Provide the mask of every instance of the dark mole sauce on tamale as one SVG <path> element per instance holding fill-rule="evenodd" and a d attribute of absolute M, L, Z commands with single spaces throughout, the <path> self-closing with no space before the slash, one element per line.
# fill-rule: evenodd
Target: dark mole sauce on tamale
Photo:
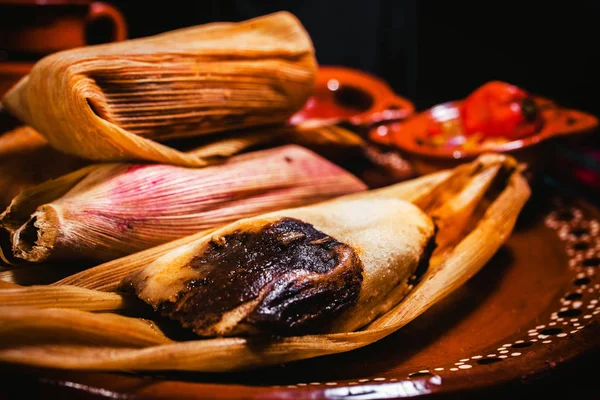
<path fill-rule="evenodd" d="M 310 224 L 291 218 L 283 218 L 255 232 L 234 232 L 226 236 L 213 239 L 202 253 L 191 260 L 189 267 L 201 270 L 203 278 L 190 281 L 175 302 L 164 302 L 159 307 L 161 312 L 199 333 L 204 329 L 220 321 L 223 314 L 247 302 L 262 296 L 261 300 L 240 322 L 250 325 L 262 332 L 281 335 L 323 331 L 332 318 L 341 313 L 357 301 L 362 281 L 362 264 L 356 252 L 350 247 L 317 230 Z"/>

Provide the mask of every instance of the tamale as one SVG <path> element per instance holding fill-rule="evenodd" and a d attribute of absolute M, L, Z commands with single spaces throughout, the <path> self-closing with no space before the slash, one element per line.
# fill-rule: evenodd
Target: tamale
<path fill-rule="evenodd" d="M 180 341 L 167 343 L 170 333 L 158 338 L 141 325 L 142 319 L 110 321 L 110 331 L 98 336 L 98 345 L 84 345 L 93 316 L 86 315 L 80 326 L 61 326 L 50 309 L 39 313 L 43 318 L 40 324 L 29 324 L 26 328 L 33 337 L 44 338 L 38 342 L 25 343 L 18 337 L 10 336 L 10 325 L 22 330 L 25 324 L 15 320 L 8 322 L 7 333 L 0 332 L 4 346 L 0 351 L 0 361 L 64 369 L 111 370 L 184 370 L 214 372 L 247 369 L 353 350 L 373 343 L 398 330 L 456 289 L 483 267 L 510 235 L 520 211 L 529 197 L 530 189 L 513 159 L 493 154 L 457 168 L 370 192 L 363 192 L 320 203 L 332 208 L 336 203 L 400 200 L 404 199 L 418 206 L 427 217 L 436 221 L 440 228 L 435 237 L 444 239 L 435 249 L 428 268 L 418 269 L 410 282 L 401 282 L 394 291 L 397 296 L 387 312 L 359 330 L 320 334 L 305 334 L 291 337 L 271 336 L 258 339 L 238 337 Z M 176 273 L 183 261 L 175 259 L 176 253 L 184 258 L 197 255 L 189 249 L 208 239 L 215 244 L 223 243 L 222 237 L 213 233 L 200 235 L 180 246 L 172 246 L 173 252 L 166 254 L 175 261 L 172 268 Z M 86 279 L 72 279 L 71 284 L 94 287 L 93 276 L 87 273 L 96 271 L 101 277 L 103 287 L 114 292 L 118 286 L 107 283 L 107 268 L 86 270 Z M 122 347 L 133 335 L 166 343 L 137 348 L 138 344 Z M 37 299 L 34 289 L 23 301 L 23 306 L 30 306 L 38 301 L 44 306 L 48 293 Z M 60 286 L 52 287 L 67 303 L 73 290 Z M 281 239 L 289 246 L 300 239 L 298 234 L 287 234 Z M 140 278 L 149 271 L 130 276 L 130 282 L 141 287 L 145 284 Z M 339 254 L 352 254 L 342 243 L 330 242 Z M 446 222 L 458 217 L 469 220 L 456 229 Z M 366 319 L 359 313 L 354 318 L 351 314 L 346 321 L 357 325 Z M 165 290 L 182 283 L 166 275 Z M 60 333 L 63 329 L 70 338 L 68 344 L 61 340 Z M 119 339 L 127 325 L 131 326 L 132 333 Z M 150 284 L 160 291 L 160 282 L 150 277 Z M 350 308 L 333 321 L 343 322 L 344 313 L 352 313 Z M 104 299 L 100 293 L 95 293 L 93 298 Z M 261 219 L 252 218 L 258 227 Z M 176 296 L 171 301 L 186 301 Z M 202 287 L 202 281 L 196 281 L 196 287 Z M 19 306 L 18 299 L 14 299 L 13 305 Z M 403 203 L 406 211 L 412 207 Z M 225 290 L 219 296 L 231 294 Z M 362 261 L 364 254 L 357 252 Z M 133 269 L 140 271 L 137 263 Z M 380 268 L 379 274 L 387 272 Z"/>
<path fill-rule="evenodd" d="M 22 79 L 2 100 L 6 109 L 45 136 L 51 146 L 63 152 L 94 160 L 143 160 L 189 166 L 203 166 L 210 162 L 197 155 L 184 153 L 157 142 L 173 138 L 197 136 L 213 132 L 284 123 L 293 113 L 301 108 L 311 93 L 317 65 L 310 37 L 297 19 L 286 11 L 236 23 L 215 23 L 173 31 L 150 37 L 68 50 L 50 55 L 37 62 L 28 76 Z"/>
<path fill-rule="evenodd" d="M 27 190 L 16 197 L 0 218 L 0 223 L 10 234 L 12 247 L 3 249 L 3 253 L 32 262 L 61 259 L 110 260 L 241 218 L 279 209 L 309 204 L 366 189 L 365 185 L 354 176 L 310 151 L 293 145 L 244 154 L 231 158 L 227 163 L 199 169 L 159 164 L 119 164 L 93 165 Z"/>
<path fill-rule="evenodd" d="M 394 197 L 394 188 L 356 194 L 314 205 L 279 211 L 240 220 L 218 229 L 198 240 L 171 251 L 126 280 L 139 297 L 164 315 L 174 319 L 201 336 L 230 336 L 269 333 L 284 334 L 349 332 L 364 326 L 395 306 L 408 293 L 410 277 L 427 267 L 435 246 L 445 249 L 454 243 L 464 230 L 477 206 L 503 167 L 509 170 L 516 168 L 514 161 L 494 156 L 483 156 L 476 163 L 460 168 L 447 180 L 446 185 L 431 190 L 431 196 L 416 201 L 423 209 Z M 439 226 L 440 233 L 436 239 L 436 230 Z"/>
<path fill-rule="evenodd" d="M 131 255 L 107 262 L 74 274 L 54 282 L 52 286 L 72 285 L 84 288 L 106 291 L 112 291 L 117 290 L 121 283 L 122 279 L 140 270 L 161 256 L 181 246 L 195 242 L 215 230 L 210 229 L 190 236 L 185 237 Z M 412 202 L 417 202 L 452 175 L 452 171 L 442 171 L 376 191 L 370 191 L 370 195 L 381 195 L 401 199 Z M 48 265 L 38 264 L 39 268 L 30 265 L 27 270 L 35 268 L 35 273 L 21 273 L 24 269 L 15 269 L 0 274 L 0 280 L 9 283 L 20 283 L 28 285 L 35 284 L 35 280 L 47 275 L 54 276 L 58 270 Z M 30 278 L 25 281 L 24 276 Z"/>
<path fill-rule="evenodd" d="M 428 262 L 427 248 L 434 236 L 434 225 L 431 219 L 410 203 L 395 199 L 357 199 L 283 211 L 242 220 L 217 230 L 201 240 L 173 251 L 155 261 L 130 280 L 138 296 L 166 315 L 179 321 L 201 336 L 216 336 L 262 333 L 345 332 L 359 328 L 390 309 L 397 301 L 420 262 Z"/>
<path fill-rule="evenodd" d="M 46 139 L 39 133 L 29 126 L 18 126 L 12 129 L 0 134 L 0 209 L 5 209 L 10 203 L 12 199 L 25 189 L 34 187 L 50 179 L 54 179 L 92 163 L 92 161 L 60 152 L 49 146 Z M 282 136 L 293 136 L 297 133 L 295 127 L 275 126 L 273 127 L 261 127 L 241 132 L 236 131 L 211 135 L 205 140 L 187 140 L 182 143 L 176 143 L 176 148 L 191 156 L 195 156 L 214 164 L 218 164 L 239 153 L 246 151 L 250 148 L 263 148 L 286 144 L 273 141 Z M 310 134 L 317 136 L 333 128 L 327 127 L 310 130 Z"/>

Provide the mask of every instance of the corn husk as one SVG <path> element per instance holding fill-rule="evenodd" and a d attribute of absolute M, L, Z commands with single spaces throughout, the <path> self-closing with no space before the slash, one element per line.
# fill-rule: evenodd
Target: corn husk
<path fill-rule="evenodd" d="M 37 185 L 49 179 L 53 179 L 89 164 L 87 160 L 63 154 L 48 146 L 45 138 L 29 126 L 21 126 L 3 133 L 0 137 L 0 206 L 3 210 L 9 205 L 11 200 L 23 190 Z"/>
<path fill-rule="evenodd" d="M 90 166 L 23 192 L 0 217 L 1 224 L 11 234 L 12 249 L 3 249 L 3 253 L 31 262 L 65 259 L 111 260 L 238 219 L 278 209 L 313 203 L 366 189 L 365 185 L 346 171 L 305 149 L 293 145 L 236 156 L 225 164 L 199 169 L 165 165 L 110 164 Z"/>
<path fill-rule="evenodd" d="M 33 309 L 32 308 L 0 308 L 0 336 L 13 343 L 38 345 L 45 342 L 56 343 L 83 344 L 99 346 L 144 347 L 172 342 L 150 321 L 111 314 L 97 314 L 70 309 L 58 308 Z M 2 349 L 5 342 L 0 345 Z"/>
<path fill-rule="evenodd" d="M 203 237 L 215 229 L 211 229 L 198 232 L 193 235 L 187 236 L 131 255 L 107 262 L 64 278 L 52 284 L 52 286 L 71 285 L 91 289 L 103 291 L 110 291 L 117 290 L 122 280 L 130 274 L 138 271 L 159 257 L 179 247 L 190 243 Z M 0 276 L 0 280 L 9 283 L 16 283 L 14 277 L 14 271 L 7 271 L 4 276 Z"/>
<path fill-rule="evenodd" d="M 158 246 L 118 259 L 108 262 L 75 274 L 55 282 L 52 286 L 72 285 L 84 288 L 105 291 L 112 291 L 117 290 L 123 278 L 137 272 L 158 258 L 177 248 L 194 242 L 211 233 L 215 229 L 211 229 Z M 373 190 L 356 196 L 368 195 L 392 197 L 410 201 L 414 203 L 429 193 L 451 175 L 450 170 L 437 173 L 394 185 L 388 188 Z M 14 272 L 8 271 L 0 275 L 0 280 L 11 283 L 18 283 L 18 279 L 15 279 Z M 53 267 L 45 267 L 50 270 Z"/>
<path fill-rule="evenodd" d="M 46 139 L 31 127 L 27 126 L 21 126 L 0 135 L 0 209 L 5 209 L 10 203 L 12 199 L 26 189 L 31 188 L 51 179 L 55 179 L 92 163 L 92 161 L 62 153 L 49 146 Z M 190 143 L 185 143 L 177 148 L 191 156 L 198 157 L 213 165 L 222 163 L 231 157 L 250 148 L 271 143 L 278 138 L 295 133 L 297 128 L 278 126 L 276 127 L 263 127 L 242 132 L 232 132 L 201 140 L 195 140 Z M 318 135 L 321 130 L 325 131 L 330 128 L 318 128 L 309 133 Z"/>
<path fill-rule="evenodd" d="M 3 133 L 0 137 L 0 159 L 4 159 L 6 157 L 25 153 L 25 154 L 43 147 L 47 144 L 47 140 L 40 134 L 32 128 L 28 126 L 20 126 Z"/>
<path fill-rule="evenodd" d="M 45 285 L 23 287 L 13 284 L 8 284 L 9 286 L 0 287 L 0 308 L 26 307 L 27 308 L 59 308 L 74 309 L 88 311 L 110 311 L 124 309 L 132 306 L 131 300 L 117 293 L 104 292 L 86 289 L 74 286 L 62 285 L 56 288 Z"/>
<path fill-rule="evenodd" d="M 94 160 L 143 160 L 187 166 L 204 166 L 213 161 L 191 154 L 186 154 L 157 142 L 180 137 L 188 137 L 229 130 L 284 123 L 293 113 L 301 108 L 311 93 L 317 66 L 310 37 L 296 18 L 286 11 L 238 23 L 216 23 L 183 29 L 150 37 L 64 51 L 48 56 L 36 63 L 31 72 L 6 94 L 2 102 L 7 110 L 44 135 L 51 146 L 63 152 Z"/>
<path fill-rule="evenodd" d="M 159 257 L 177 248 L 198 240 L 214 231 L 214 229 L 210 229 L 163 244 L 131 255 L 107 262 L 89 269 L 79 272 L 64 278 L 58 278 L 51 286 L 71 285 L 89 289 L 104 291 L 116 291 L 123 278 L 138 271 Z M 385 188 L 364 192 L 354 196 L 381 196 L 397 198 L 416 203 L 421 199 L 429 198 L 429 193 L 452 175 L 452 171 L 442 171 L 427 176 L 404 182 Z M 41 277 L 54 276 L 61 273 L 60 269 L 55 265 L 32 265 L 25 268 L 18 268 L 0 273 L 0 282 L 5 282 L 9 284 L 21 284 L 30 285 L 35 284 L 35 280 Z"/>
<path fill-rule="evenodd" d="M 510 235 L 521 209 L 529 197 L 530 189 L 513 161 L 506 157 L 492 155 L 475 161 L 465 168 L 460 167 L 449 173 L 441 173 L 429 178 L 350 196 L 399 197 L 406 195 L 416 204 L 422 205 L 424 211 L 441 222 L 439 235 L 449 226 L 442 220 L 457 215 L 468 219 L 458 234 L 452 230 L 444 244 L 436 249 L 428 269 L 416 285 L 398 305 L 363 329 L 353 332 L 280 338 L 272 342 L 267 338 L 259 339 L 260 347 L 252 338 L 224 338 L 178 342 L 141 348 L 122 348 L 112 345 L 84 346 L 75 341 L 71 344 L 45 342 L 25 345 L 8 342 L 0 353 L 0 361 L 57 368 L 104 370 L 185 370 L 217 372 L 252 368 L 348 351 L 368 345 L 396 331 L 420 315 L 437 302 L 459 287 L 483 267 Z M 489 181 L 489 171 L 496 171 L 495 179 Z M 445 199 L 442 203 L 434 197 L 444 195 Z"/>
<path fill-rule="evenodd" d="M 282 141 L 301 145 L 314 151 L 355 174 L 371 187 L 384 187 L 416 177 L 415 170 L 407 160 L 396 151 L 390 150 L 364 140 L 359 134 L 354 132 L 345 126 L 316 124 L 312 126 L 308 124 L 303 124 L 298 126 L 294 126 L 294 130 L 284 135 L 280 135 Z"/>
<path fill-rule="evenodd" d="M 357 134 L 349 130 L 337 125 L 330 125 L 311 128 L 307 127 L 297 127 L 285 137 L 288 141 L 305 147 L 327 148 L 340 148 L 345 150 L 363 147 L 366 142 Z"/>

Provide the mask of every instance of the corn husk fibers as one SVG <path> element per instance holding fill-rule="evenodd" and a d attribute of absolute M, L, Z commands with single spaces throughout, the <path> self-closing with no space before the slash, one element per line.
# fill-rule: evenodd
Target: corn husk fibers
<path fill-rule="evenodd" d="M 233 158 L 224 164 L 199 169 L 165 165 L 112 164 L 91 166 L 28 190 L 18 196 L 0 217 L 0 221 L 12 238 L 12 249 L 4 249 L 4 253 L 32 262 L 61 259 L 111 260 L 238 219 L 274 210 L 314 203 L 342 195 L 364 190 L 366 186 L 354 176 L 310 151 L 294 145 L 244 154 Z"/>
<path fill-rule="evenodd" d="M 20 126 L 0 134 L 0 208 L 4 209 L 10 204 L 11 200 L 23 190 L 40 184 L 47 180 L 56 178 L 89 164 L 88 160 L 64 154 L 48 146 L 45 138 L 29 126 Z"/>
<path fill-rule="evenodd" d="M 48 145 L 47 140 L 30 126 L 20 126 L 0 134 L 0 209 L 5 209 L 14 197 L 24 190 L 39 185 L 48 180 L 54 179 L 93 163 L 93 161 L 62 153 Z M 197 138 L 171 143 L 186 154 L 205 160 L 213 165 L 227 161 L 230 157 L 253 148 L 273 147 L 288 144 L 297 144 L 310 149 L 315 142 L 321 142 L 323 137 L 352 137 L 351 134 L 338 127 L 321 127 L 313 129 L 302 129 L 295 127 L 279 126 L 260 127 L 249 130 L 220 133 L 206 137 L 201 140 Z M 315 152 L 329 158 L 321 148 L 316 148 Z"/>
<path fill-rule="evenodd" d="M 50 55 L 36 63 L 29 75 L 21 80 L 2 100 L 7 110 L 45 136 L 51 146 L 63 152 L 94 160 L 114 161 L 127 160 L 143 160 L 189 166 L 203 166 L 213 161 L 193 154 L 186 154 L 157 142 L 180 137 L 189 137 L 230 130 L 283 123 L 306 102 L 312 91 L 317 65 L 310 37 L 298 20 L 290 13 L 280 12 L 238 23 L 215 23 L 173 31 L 150 37 L 68 50 Z"/>
<path fill-rule="evenodd" d="M 0 159 L 16 155 L 26 154 L 45 146 L 47 144 L 47 140 L 40 134 L 32 128 L 28 126 L 19 126 L 0 134 Z"/>
<path fill-rule="evenodd" d="M 215 230 L 211 229 L 170 242 L 118 259 L 114 260 L 74 274 L 59 280 L 52 284 L 53 286 L 70 285 L 102 291 L 116 291 L 124 278 L 131 274 L 139 271 L 155 260 L 171 251 L 199 240 Z M 429 175 L 385 188 L 362 193 L 368 196 L 386 196 L 401 199 L 415 203 L 428 194 L 445 180 L 452 175 L 452 171 L 444 171 Z M 19 283 L 23 278 L 15 276 L 15 270 L 0 273 L 0 280 L 10 283 Z M 49 266 L 39 265 L 50 274 L 56 270 Z"/>
<path fill-rule="evenodd" d="M 22 306 L 13 302 L 13 310 L 33 310 L 43 323 L 27 325 L 28 333 L 44 339 L 37 342 L 26 343 L 5 332 L 14 324 L 15 330 L 22 329 L 28 322 L 19 323 L 9 315 L 0 316 L 6 322 L 0 334 L 2 345 L 0 360 L 6 362 L 66 369 L 109 370 L 181 370 L 218 372 L 252 368 L 348 351 L 368 345 L 401 328 L 472 277 L 494 254 L 510 235 L 518 216 L 530 193 L 529 187 L 512 158 L 496 155 L 488 155 L 458 168 L 374 191 L 354 194 L 349 198 L 392 197 L 411 201 L 438 222 L 442 245 L 437 248 L 431 259 L 429 268 L 415 286 L 399 304 L 364 328 L 353 332 L 280 338 L 271 342 L 266 338 L 259 339 L 261 346 L 256 346 L 253 339 L 239 337 L 165 342 L 171 338 L 164 334 L 165 344 L 139 343 L 156 340 L 153 334 L 142 328 L 138 322 L 147 324 L 146 320 L 131 317 L 131 325 L 121 319 L 111 328 L 112 334 L 107 333 L 95 338 L 97 344 L 84 343 L 88 330 L 99 323 L 90 318 L 73 319 L 70 325 L 77 325 L 67 344 L 59 339 L 60 333 L 74 327 L 61 325 L 52 309 L 31 306 L 36 296 L 24 296 Z M 76 296 L 63 285 L 79 286 L 95 294 L 94 286 L 107 291 L 115 291 L 119 283 L 111 282 L 106 264 L 75 275 L 52 287 L 60 294 L 67 306 L 69 296 Z M 120 265 L 116 259 L 110 267 L 128 269 L 129 273 L 139 271 L 151 258 L 160 256 L 161 250 L 151 255 L 147 249 L 140 263 L 130 256 Z M 449 229 L 448 221 L 458 217 L 469 220 L 458 229 Z M 120 341 L 123 323 L 130 326 L 137 339 L 124 335 Z M 103 295 L 98 291 L 93 297 L 100 303 Z M 88 311 L 71 310 L 86 315 L 96 315 Z M 166 248 L 163 244 L 163 254 L 179 247 Z M 98 276 L 99 284 L 94 283 L 94 272 Z M 47 335 L 50 330 L 55 336 Z M 336 199 L 327 202 L 341 201 Z"/>

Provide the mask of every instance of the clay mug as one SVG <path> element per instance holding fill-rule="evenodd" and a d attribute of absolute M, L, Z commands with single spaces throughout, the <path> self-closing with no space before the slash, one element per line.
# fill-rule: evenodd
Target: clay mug
<path fill-rule="evenodd" d="M 124 17 L 117 9 L 107 3 L 82 0 L 0 0 L 0 48 L 4 53 L 4 57 L 9 61 L 32 61 L 42 56 L 58 51 L 93 44 L 125 40 L 127 35 L 127 30 Z"/>

